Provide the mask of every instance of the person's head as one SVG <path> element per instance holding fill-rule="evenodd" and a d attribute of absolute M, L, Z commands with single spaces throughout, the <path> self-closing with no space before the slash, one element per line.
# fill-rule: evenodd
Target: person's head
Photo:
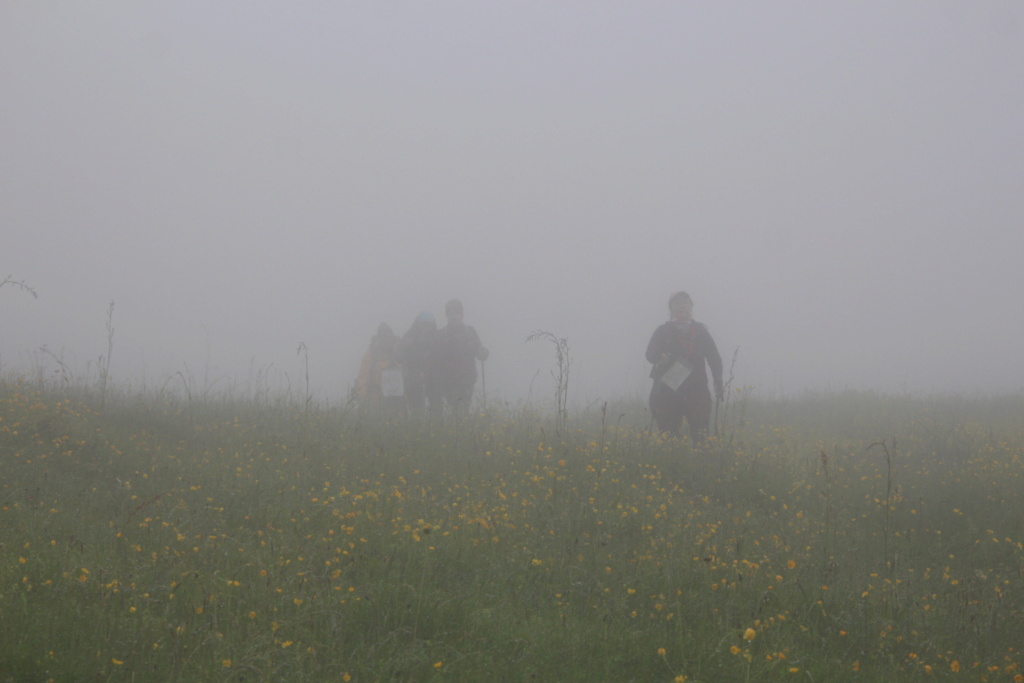
<path fill-rule="evenodd" d="M 436 322 L 433 313 L 426 311 L 419 313 L 412 325 L 417 329 L 436 329 Z"/>
<path fill-rule="evenodd" d="M 678 291 L 671 296 L 669 300 L 669 309 L 672 319 L 682 322 L 686 322 L 690 320 L 692 315 L 693 301 L 689 294 L 684 291 Z"/>
<path fill-rule="evenodd" d="M 449 300 L 445 307 L 445 314 L 449 323 L 461 323 L 463 319 L 463 307 L 461 301 L 457 299 Z"/>
<path fill-rule="evenodd" d="M 372 345 L 378 348 L 387 349 L 394 345 L 396 338 L 392 329 L 387 323 L 381 323 L 377 329 L 377 333 L 373 336 Z"/>

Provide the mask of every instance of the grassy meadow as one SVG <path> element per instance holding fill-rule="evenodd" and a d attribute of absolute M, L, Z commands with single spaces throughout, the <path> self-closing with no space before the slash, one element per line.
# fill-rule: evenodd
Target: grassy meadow
<path fill-rule="evenodd" d="M 721 412 L 721 433 L 704 451 L 652 434 L 642 400 L 608 405 L 560 421 L 530 405 L 489 407 L 456 422 L 358 415 L 351 409 L 238 398 L 211 399 L 60 389 L 8 377 L 0 387 L 0 682 L 195 681 L 665 681 L 1024 681 L 1024 397 L 913 397 L 839 392 L 768 401 L 744 390 L 733 392 Z"/>

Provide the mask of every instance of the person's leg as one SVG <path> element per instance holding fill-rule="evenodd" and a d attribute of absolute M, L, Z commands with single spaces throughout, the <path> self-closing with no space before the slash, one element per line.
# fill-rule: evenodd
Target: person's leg
<path fill-rule="evenodd" d="M 706 443 L 709 431 L 711 416 L 711 400 L 710 393 L 706 390 L 698 395 L 689 398 L 686 403 L 686 416 L 692 447 L 702 447 Z"/>
<path fill-rule="evenodd" d="M 660 431 L 677 438 L 681 436 L 681 430 L 683 418 L 683 414 L 681 410 L 668 410 L 661 414 L 661 419 L 656 419 Z"/>
<path fill-rule="evenodd" d="M 475 380 L 467 380 L 460 383 L 457 392 L 455 407 L 458 414 L 465 415 L 469 413 L 472 403 L 472 397 L 475 384 Z"/>
<path fill-rule="evenodd" d="M 445 404 L 450 412 L 455 415 L 463 415 L 467 414 L 469 410 L 472 391 L 472 384 L 467 389 L 465 381 L 450 381 L 445 383 L 441 391 Z"/>
<path fill-rule="evenodd" d="M 426 406 L 425 389 L 424 382 L 410 378 L 405 384 L 405 389 L 406 401 L 410 412 L 416 414 L 423 412 Z"/>
<path fill-rule="evenodd" d="M 659 383 L 654 386 L 650 399 L 650 406 L 654 420 L 659 431 L 677 437 L 681 436 L 681 430 L 684 408 L 681 397 Z"/>

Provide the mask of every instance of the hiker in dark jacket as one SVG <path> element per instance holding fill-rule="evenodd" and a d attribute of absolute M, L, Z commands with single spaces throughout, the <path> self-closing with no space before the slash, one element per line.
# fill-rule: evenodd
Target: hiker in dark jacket
<path fill-rule="evenodd" d="M 710 365 L 716 399 L 720 399 L 723 391 L 723 366 L 721 357 L 706 326 L 692 319 L 693 301 L 687 292 L 676 292 L 669 300 L 670 320 L 656 329 L 647 347 L 646 358 L 653 366 L 650 376 L 654 381 L 650 397 L 650 409 L 659 430 L 677 437 L 681 434 L 682 419 L 686 417 L 691 443 L 695 446 L 701 445 L 708 435 L 712 405 L 706 368 Z"/>
<path fill-rule="evenodd" d="M 445 403 L 456 413 L 466 413 L 469 409 L 477 376 L 476 360 L 485 361 L 490 353 L 482 344 L 475 329 L 463 323 L 463 308 L 460 300 L 451 300 L 446 304 L 445 311 L 447 323 L 439 332 L 438 362 L 437 366 L 440 391 Z"/>

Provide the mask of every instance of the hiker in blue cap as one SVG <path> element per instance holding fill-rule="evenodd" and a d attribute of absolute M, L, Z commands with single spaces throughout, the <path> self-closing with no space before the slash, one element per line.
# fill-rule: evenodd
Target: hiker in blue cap
<path fill-rule="evenodd" d="M 426 409 L 432 413 L 439 413 L 442 408 L 442 400 L 439 393 L 437 373 L 439 335 L 434 315 L 429 312 L 421 312 L 401 340 L 401 351 L 406 400 L 410 413 L 423 413 Z"/>

